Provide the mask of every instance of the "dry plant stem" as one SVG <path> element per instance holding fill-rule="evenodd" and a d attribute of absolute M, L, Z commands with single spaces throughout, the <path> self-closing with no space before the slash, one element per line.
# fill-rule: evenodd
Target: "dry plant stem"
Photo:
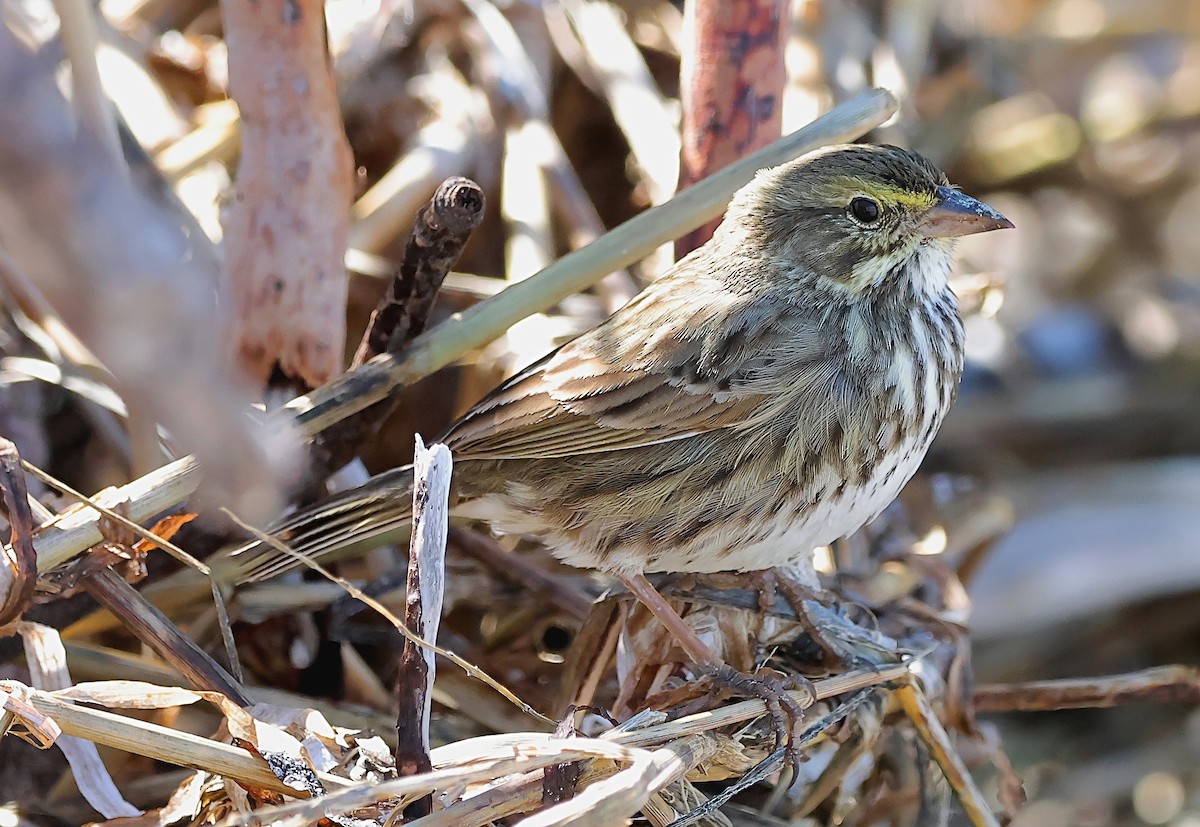
<path fill-rule="evenodd" d="M 444 598 L 445 558 L 452 463 L 450 452 L 444 445 L 436 444 L 427 449 L 418 435 L 415 452 L 415 481 L 413 493 L 413 528 L 410 546 L 404 625 L 419 639 L 436 641 Z M 401 647 L 396 683 L 399 710 L 396 727 L 397 745 L 394 754 L 398 775 L 405 776 L 431 771 L 429 730 L 435 666 L 434 653 L 406 638 Z M 428 815 L 432 809 L 432 797 L 425 796 L 405 807 L 406 819 Z"/>
<path fill-rule="evenodd" d="M 0 616 L 0 629 L 19 618 L 32 600 L 37 577 L 37 555 L 33 543 L 34 522 L 21 460 L 15 445 L 11 441 L 0 437 L 0 497 L 2 497 L 5 515 L 10 525 L 10 545 L 0 547 Z"/>
<path fill-rule="evenodd" d="M 783 93 L 785 83 L 784 44 L 790 18 L 787 0 L 745 0 L 733 4 L 717 0 L 695 0 L 685 6 L 684 30 L 685 44 L 681 64 L 682 152 L 679 186 L 682 190 L 730 163 L 778 138 L 781 130 Z M 717 223 L 714 219 L 676 240 L 676 258 L 680 258 L 709 239 Z"/>
<path fill-rule="evenodd" d="M 534 313 L 544 311 L 574 293 L 586 289 L 612 270 L 634 263 L 677 236 L 722 213 L 734 191 L 750 180 L 758 169 L 779 164 L 828 144 L 851 140 L 890 118 L 899 105 L 887 90 L 873 89 L 856 96 L 807 126 L 714 174 L 666 203 L 650 209 L 610 231 L 585 248 L 569 253 L 541 272 L 458 314 L 415 340 L 400 356 L 381 356 L 312 393 L 293 400 L 286 407 L 303 433 L 310 435 L 384 397 L 398 386 L 409 384 L 449 364 L 466 353 L 489 343 L 513 324 Z"/>
<path fill-rule="evenodd" d="M 413 823 L 413 827 L 479 827 L 504 817 L 531 809 L 541 800 L 543 778 L 541 772 L 530 772 L 463 801 L 455 803 L 432 815 Z M 688 736 L 723 728 L 761 716 L 768 710 L 762 700 L 749 700 L 668 722 L 631 730 L 615 731 L 602 736 L 606 740 L 629 746 L 650 747 L 669 743 Z M 897 665 L 873 671 L 854 672 L 814 682 L 816 700 L 821 700 L 908 677 L 908 665 Z M 578 782 L 581 787 L 614 771 L 588 762 Z M 814 699 L 805 692 L 796 691 L 789 693 L 798 703 L 809 704 Z M 485 738 L 476 741 L 500 740 L 507 748 L 511 737 Z"/>
<path fill-rule="evenodd" d="M 1108 708 L 1131 703 L 1169 703 L 1200 704 L 1200 669 L 1182 665 L 1170 665 L 1128 673 L 1102 677 L 1040 681 L 1014 684 L 982 685 L 976 688 L 974 698 L 975 712 L 1029 712 L 1087 708 Z"/>
<path fill-rule="evenodd" d="M 663 596 L 651 585 L 643 574 L 629 576 L 621 576 L 621 580 L 625 585 L 668 631 L 680 645 L 688 656 L 698 667 L 718 667 L 723 663 L 700 638 Z"/>
<path fill-rule="evenodd" d="M 292 0 L 286 4 L 222 0 L 220 6 L 229 58 L 230 90 L 242 114 L 242 150 L 233 202 L 225 231 L 225 281 L 234 305 L 231 338 L 240 366 L 258 382 L 265 382 L 275 368 L 313 388 L 340 373 L 345 331 L 344 311 L 348 285 L 344 264 L 353 188 L 353 160 L 344 132 L 325 41 L 324 3 L 319 0 Z"/>
<path fill-rule="evenodd" d="M 112 375 L 62 320 L 44 294 L 17 266 L 8 253 L 0 249 L 0 279 L 4 290 L 19 309 L 48 335 L 60 352 L 65 361 L 86 371 L 89 375 L 109 381 Z"/>
<path fill-rule="evenodd" d="M 542 801 L 542 772 L 531 772 L 499 783 L 488 789 L 471 797 L 454 803 L 431 815 L 413 822 L 407 827 L 483 827 L 507 816 L 532 810 Z M 577 785 L 586 786 L 610 777 L 618 773 L 619 767 L 613 763 L 585 762 Z"/>
<path fill-rule="evenodd" d="M 194 493 L 200 481 L 199 467 L 195 457 L 188 456 L 167 465 L 122 487 L 101 492 L 91 502 L 103 507 L 105 503 L 127 503 L 125 518 L 136 524 L 178 505 Z M 87 505 L 79 505 L 62 512 L 50 523 L 39 526 L 35 542 L 37 550 L 39 571 L 44 572 L 68 561 L 78 554 L 105 540 L 99 524 L 111 509 L 100 511 Z"/>
<path fill-rule="evenodd" d="M 911 679 L 896 689 L 896 694 L 906 714 L 912 722 L 919 736 L 930 750 L 974 827 L 999 827 L 999 823 L 954 747 L 948 735 L 924 694 L 915 684 L 915 680 Z"/>
<path fill-rule="evenodd" d="M 34 708 L 57 723 L 65 734 L 170 764 L 209 772 L 289 796 L 300 797 L 295 789 L 287 786 L 271 772 L 262 758 L 238 747 L 109 712 L 81 706 L 39 690 L 28 690 L 28 700 Z M 324 773 L 317 774 L 327 789 L 341 789 L 353 785 L 348 779 Z"/>
<path fill-rule="evenodd" d="M 338 421 L 385 398 L 397 387 L 415 382 L 493 340 L 514 323 L 594 284 L 607 273 L 643 258 L 659 246 L 722 212 L 733 192 L 748 181 L 757 169 L 782 163 L 824 145 L 851 140 L 890 118 L 899 105 L 888 91 L 875 88 L 851 99 L 807 126 L 705 180 L 665 204 L 652 208 L 602 236 L 589 246 L 564 256 L 545 270 L 485 300 L 417 338 L 401 355 L 381 355 L 316 391 L 292 400 L 280 415 L 304 435 L 311 437 Z M 132 519 L 146 519 L 187 499 L 199 485 L 199 464 L 189 455 L 117 490 L 129 504 Z M 59 520 L 54 531 L 40 531 L 36 542 L 40 570 L 64 562 L 104 539 L 97 526 L 99 514 L 82 512 Z"/>
<path fill-rule="evenodd" d="M 247 523 L 227 509 L 221 509 L 231 520 L 261 541 L 290 558 L 294 559 L 344 588 L 347 592 L 386 619 L 405 639 L 446 658 L 464 671 L 467 675 L 478 679 L 492 688 L 524 712 L 542 723 L 554 727 L 556 722 L 533 709 L 500 683 L 475 665 L 471 664 L 452 651 L 443 648 L 430 641 L 418 638 L 397 618 L 378 601 L 366 594 L 360 589 L 334 574 L 317 562 L 292 550 L 278 539 Z"/>
<path fill-rule="evenodd" d="M 138 655 L 90 643 L 65 640 L 64 645 L 71 673 L 81 680 L 122 680 L 139 681 L 168 687 L 178 685 L 181 679 L 177 672 L 156 658 Z M 257 686 L 246 687 L 255 701 L 276 706 L 299 708 L 315 707 L 332 725 L 358 729 L 374 729 L 391 745 L 394 740 L 391 728 L 394 722 L 392 716 L 366 711 L 359 707 L 350 708 L 281 689 Z"/>
<path fill-rule="evenodd" d="M 200 126 L 157 153 L 155 163 L 166 177 L 177 182 L 211 161 L 226 163 L 233 161 L 240 146 L 240 125 L 236 103 L 230 99 L 203 104 L 197 111 L 206 113 Z"/>
<path fill-rule="evenodd" d="M 459 257 L 471 233 L 483 219 L 485 204 L 483 192 L 475 182 L 462 177 L 452 177 L 445 180 L 417 214 L 402 262 L 395 272 L 387 291 L 374 312 L 353 360 L 352 367 L 358 367 L 376 355 L 398 352 L 424 329 L 443 280 Z M 374 433 L 394 409 L 394 403 L 383 400 L 321 433 L 314 441 L 314 451 L 323 471 L 331 471 L 345 464 L 355 454 L 365 438 Z"/>
<path fill-rule="evenodd" d="M 283 805 L 232 818 L 222 824 L 266 823 L 275 824 L 287 816 L 321 816 L 328 812 L 344 812 L 380 801 L 440 790 L 464 789 L 469 784 L 482 783 L 487 784 L 505 776 L 530 771 L 536 773 L 547 764 L 601 757 L 610 761 L 632 761 L 645 756 L 639 751 L 628 750 L 599 739 L 574 738 L 568 741 L 534 744 L 499 755 L 489 754 L 470 758 L 423 775 L 398 778 L 371 784 L 363 784 L 336 792 L 320 800 Z M 451 812 L 458 804 L 437 813 L 408 823 L 422 826 L 434 824 L 450 827 L 467 827 L 484 824 L 499 816 L 481 817 L 476 814 L 477 807 L 471 806 Z M 516 809 L 504 808 L 507 814 L 530 806 L 520 806 Z"/>
<path fill-rule="evenodd" d="M 592 601 L 587 594 L 575 588 L 564 578 L 555 577 L 521 555 L 505 551 L 491 537 L 456 527 L 449 530 L 449 543 L 486 566 L 490 572 L 510 582 L 523 587 L 533 595 L 543 598 L 572 616 L 581 619 L 586 618 L 591 609 Z"/>
<path fill-rule="evenodd" d="M 590 705 L 595 691 L 611 657 L 610 646 L 614 646 L 622 625 L 617 620 L 620 607 L 616 599 L 606 597 L 595 604 L 585 618 L 569 650 L 559 681 L 559 689 L 554 708 L 558 716 L 562 717 L 571 706 L 577 707 Z"/>
<path fill-rule="evenodd" d="M 119 618 L 134 635 L 180 673 L 194 688 L 221 692 L 244 708 L 254 703 L 240 683 L 236 680 L 172 622 L 123 579 L 108 567 L 82 580 L 85 588 L 99 603 Z"/>

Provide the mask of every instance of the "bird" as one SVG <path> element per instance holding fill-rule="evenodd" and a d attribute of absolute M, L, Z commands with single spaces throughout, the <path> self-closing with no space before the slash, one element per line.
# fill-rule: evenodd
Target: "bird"
<path fill-rule="evenodd" d="M 665 625 L 697 668 L 717 670 L 721 661 L 645 578 L 648 572 L 756 571 L 809 560 L 814 549 L 854 532 L 881 512 L 917 470 L 955 397 L 964 363 L 964 326 L 949 280 L 954 243 L 961 236 L 1013 227 L 1006 217 L 954 187 L 933 163 L 911 150 L 887 145 L 833 145 L 759 173 L 734 195 L 712 239 L 683 258 L 612 316 L 497 386 L 439 437 L 453 454 L 453 514 L 487 522 L 497 533 L 537 537 L 563 562 L 615 575 Z M 392 530 L 410 518 L 413 469 L 391 470 L 285 518 L 274 530 L 298 552 L 312 556 Z"/>

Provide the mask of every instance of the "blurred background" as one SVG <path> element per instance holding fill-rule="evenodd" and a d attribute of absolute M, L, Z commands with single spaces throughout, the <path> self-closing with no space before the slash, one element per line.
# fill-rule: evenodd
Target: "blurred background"
<path fill-rule="evenodd" d="M 924 467 L 897 508 L 914 519 L 925 553 L 945 555 L 967 584 L 976 683 L 1106 675 L 1162 664 L 1200 664 L 1200 3 L 1184 0 L 884 0 L 848 2 L 794 0 L 786 41 L 782 131 L 792 131 L 860 90 L 881 85 L 898 95 L 903 109 L 868 139 L 907 145 L 931 157 L 959 186 L 1005 213 L 1018 229 L 964 239 L 954 283 L 968 318 L 968 366 L 960 396 Z M 325 9 L 337 102 L 356 169 L 347 235 L 346 362 L 404 246 L 413 216 L 444 176 L 470 175 L 488 194 L 488 213 L 442 292 L 432 323 L 538 271 L 571 249 L 672 195 L 679 179 L 682 4 L 655 0 L 601 2 L 328 0 Z M 0 19 L 35 59 L 57 66 L 74 47 L 59 35 L 59 17 L 91 16 L 98 82 L 116 110 L 116 136 L 133 177 L 194 244 L 189 275 L 165 279 L 168 292 L 186 279 L 192 291 L 169 325 L 200 328 L 191 339 L 164 332 L 152 357 L 177 368 L 207 358 L 202 306 L 218 287 L 216 256 L 238 163 L 241 123 L 229 91 L 226 31 L 213 0 L 101 0 L 100 5 L 5 0 Z M 1200 714 L 1183 704 L 1140 704 L 1105 710 L 983 716 L 996 728 L 1030 799 L 1017 825 L 1200 825 Z M 80 282 L 40 282 L 49 311 L 6 277 L 0 338 L 0 427 L 26 457 L 86 493 L 129 480 L 138 466 L 138 439 L 111 396 L 123 398 L 136 419 L 139 388 L 97 378 L 46 319 L 58 315 L 111 362 L 143 355 L 96 343 L 128 323 L 81 307 Z M 432 436 L 502 377 L 604 317 L 670 264 L 670 247 L 512 329 L 497 342 L 401 393 L 399 409 L 362 457 L 371 472 L 411 461 L 413 432 Z M 304 677 L 323 649 L 324 624 L 275 618 L 244 638 L 258 675 L 318 694 Z M 569 646 L 571 624 L 538 620 L 543 680 L 553 680 L 554 650 Z M 218 453 L 225 433 L 147 406 Z M 45 115 L 36 98 L 17 100 L 0 87 L 0 106 L 25 121 Z M 119 309 L 151 324 L 163 301 L 155 292 Z M 264 626 L 308 652 L 280 666 Z M 4 204 L 21 210 L 20 179 L 8 174 Z M 12 165 L 21 136 L 0 137 L 0 161 Z M 11 781 L 13 798 L 38 787 L 31 775 Z M 220 410 L 239 411 L 245 391 L 234 387 Z M 136 372 L 166 395 L 173 379 Z M 188 405 L 201 373 L 189 376 L 178 405 Z M 470 622 L 485 625 L 492 608 L 473 606 Z M 0 231 L 0 248 L 17 258 L 16 239 Z M 53 169 L 57 146 L 33 147 Z M 72 237 L 66 211 L 59 237 Z"/>

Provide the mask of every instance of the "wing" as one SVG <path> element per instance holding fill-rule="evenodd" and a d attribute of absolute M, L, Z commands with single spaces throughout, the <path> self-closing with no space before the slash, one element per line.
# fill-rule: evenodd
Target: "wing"
<path fill-rule="evenodd" d="M 658 282 L 607 321 L 503 383 L 452 427 L 444 439 L 459 459 L 507 459 L 559 457 L 638 448 L 718 430 L 750 427 L 777 412 L 780 394 L 796 376 L 816 373 L 830 356 L 820 320 L 806 318 L 793 304 L 733 292 L 720 283 L 682 285 L 677 280 Z"/>

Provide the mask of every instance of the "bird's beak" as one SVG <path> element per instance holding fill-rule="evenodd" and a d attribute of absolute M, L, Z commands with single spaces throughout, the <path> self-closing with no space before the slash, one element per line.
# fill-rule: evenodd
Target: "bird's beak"
<path fill-rule="evenodd" d="M 924 216 L 918 230 L 927 238 L 951 238 L 1000 229 L 1013 228 L 1013 223 L 986 204 L 948 187 L 937 187 L 938 201 Z"/>

